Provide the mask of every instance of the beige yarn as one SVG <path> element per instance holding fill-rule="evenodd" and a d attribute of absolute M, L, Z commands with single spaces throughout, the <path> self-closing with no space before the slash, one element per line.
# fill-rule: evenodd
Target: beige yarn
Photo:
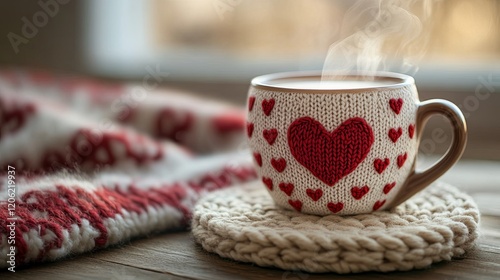
<path fill-rule="evenodd" d="M 231 188 L 209 194 L 196 205 L 192 224 L 192 230 L 195 240 L 207 251 L 216 253 L 223 257 L 267 267 L 272 266 L 287 270 L 300 270 L 310 272 L 356 273 L 370 271 L 380 271 L 384 272 L 424 268 L 433 263 L 458 257 L 473 247 L 477 234 L 479 211 L 475 203 L 468 195 L 449 185 L 442 183 L 436 183 L 391 211 L 379 211 L 374 213 L 351 216 L 343 216 L 333 215 L 321 217 L 281 209 L 274 204 L 271 198 L 260 183 L 253 182 L 244 186 Z"/>

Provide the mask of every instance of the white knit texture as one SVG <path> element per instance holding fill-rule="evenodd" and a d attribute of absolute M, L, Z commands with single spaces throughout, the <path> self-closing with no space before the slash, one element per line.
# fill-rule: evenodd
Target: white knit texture
<path fill-rule="evenodd" d="M 253 152 L 261 153 L 262 167 L 255 165 L 260 177 L 272 178 L 273 188 L 270 194 L 278 205 L 288 209 L 295 209 L 289 204 L 289 200 L 300 200 L 302 204 L 301 212 L 319 215 L 329 215 L 333 213 L 327 207 L 328 203 L 342 202 L 344 207 L 338 214 L 346 215 L 372 212 L 375 203 L 386 201 L 379 210 L 385 209 L 396 195 L 412 170 L 418 149 L 416 128 L 412 139 L 409 135 L 408 126 L 415 125 L 418 103 L 418 95 L 414 85 L 408 85 L 401 88 L 381 91 L 373 90 L 367 92 L 334 94 L 320 93 L 295 93 L 275 92 L 251 88 L 248 97 L 256 97 L 253 109 L 248 112 L 248 122 L 254 124 L 254 130 L 248 142 Z M 297 119 L 307 116 L 320 122 L 328 132 L 332 132 L 348 119 L 358 117 L 364 119 L 373 131 L 374 141 L 366 157 L 355 170 L 342 178 L 332 186 L 327 185 L 310 172 L 307 168 L 297 161 L 291 153 L 287 137 L 287 132 L 291 124 Z M 374 160 L 388 158 L 391 162 L 380 175 L 374 168 Z M 263 131 L 274 128 L 278 130 L 278 135 L 274 144 L 270 145 L 263 135 Z M 272 159 L 284 158 L 287 166 L 283 172 L 277 172 L 270 163 Z M 350 190 L 355 187 L 361 188 L 368 185 L 369 191 L 360 199 L 355 199 Z M 318 201 L 314 201 L 306 193 L 307 189 L 321 189 L 324 193 Z M 390 107 L 390 99 L 403 99 L 401 110 L 397 115 Z M 278 187 L 280 183 L 294 183 L 294 189 L 290 197 Z M 262 103 L 272 99 L 276 101 L 269 115 L 264 114 Z M 395 143 L 389 137 L 390 128 L 397 129 L 401 128 L 402 134 Z M 400 169 L 397 164 L 397 157 L 406 153 L 408 158 Z M 395 181 L 395 186 L 388 194 L 383 193 L 384 186 Z"/>
<path fill-rule="evenodd" d="M 466 194 L 447 184 L 435 183 L 428 188 L 392 210 L 352 216 L 329 215 L 324 217 L 303 214 L 282 209 L 276 206 L 261 186 L 254 182 L 241 187 L 234 187 L 213 193 L 200 200 L 195 207 L 192 225 L 192 230 L 195 240 L 206 250 L 234 260 L 254 263 L 261 266 L 320 273 L 328 272 L 345 273 L 354 273 L 370 271 L 380 271 L 384 272 L 425 268 L 434 263 L 461 256 L 474 246 L 474 242 L 478 236 L 479 210 L 473 200 Z"/>

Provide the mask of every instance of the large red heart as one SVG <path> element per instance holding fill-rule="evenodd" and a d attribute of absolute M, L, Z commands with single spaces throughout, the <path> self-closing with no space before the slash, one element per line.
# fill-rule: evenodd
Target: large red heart
<path fill-rule="evenodd" d="M 354 171 L 357 167 L 367 156 L 374 141 L 373 131 L 364 119 L 357 117 L 348 119 L 344 122 L 331 133 L 326 130 L 321 123 L 310 117 L 302 117 L 293 121 L 288 130 L 288 144 L 292 154 L 297 161 L 305 167 L 315 176 L 327 185 L 332 186 L 340 179 Z"/>

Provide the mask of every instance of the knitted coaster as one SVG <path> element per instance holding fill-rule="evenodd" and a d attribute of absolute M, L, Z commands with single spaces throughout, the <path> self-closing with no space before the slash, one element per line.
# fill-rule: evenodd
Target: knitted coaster
<path fill-rule="evenodd" d="M 399 270 L 403 271 L 424 268 L 433 263 L 462 256 L 473 247 L 478 234 L 479 209 L 471 197 L 452 186 L 442 183 L 435 183 L 406 202 L 391 210 L 352 216 L 339 216 L 333 215 L 322 217 L 281 209 L 275 205 L 268 193 L 260 183 L 253 182 L 240 187 L 234 187 L 209 194 L 196 204 L 192 225 L 192 230 L 195 240 L 206 250 L 227 258 L 268 267 L 272 266 L 287 270 L 298 270 L 320 273 L 324 272 L 353 273 L 372 271 L 386 272 Z"/>

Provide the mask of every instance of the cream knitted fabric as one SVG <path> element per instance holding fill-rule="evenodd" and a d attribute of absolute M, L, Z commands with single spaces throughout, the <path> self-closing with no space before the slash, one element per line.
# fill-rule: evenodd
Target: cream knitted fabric
<path fill-rule="evenodd" d="M 472 248 L 478 235 L 479 210 L 474 202 L 469 196 L 452 186 L 441 183 L 436 183 L 391 211 L 380 211 L 369 214 L 350 216 L 329 215 L 324 217 L 302 214 L 295 211 L 284 210 L 277 207 L 261 185 L 254 182 L 241 187 L 234 187 L 213 193 L 198 202 L 195 207 L 192 229 L 195 240 L 206 250 L 234 260 L 254 263 L 260 266 L 272 266 L 287 270 L 301 270 L 309 272 L 322 272 L 353 273 L 371 271 L 380 271 L 384 272 L 424 268 L 433 263 L 461 256 L 468 250 Z"/>
<path fill-rule="evenodd" d="M 248 131 L 249 144 L 254 154 L 256 169 L 277 204 L 285 208 L 318 215 L 367 213 L 376 210 L 384 210 L 396 196 L 412 169 L 418 146 L 415 128 L 418 99 L 414 84 L 396 89 L 337 94 L 319 93 L 294 93 L 269 91 L 253 88 L 249 91 L 248 122 Z"/>
<path fill-rule="evenodd" d="M 44 72 L 0 68 L 0 269 L 7 268 L 11 271 L 33 262 L 51 261 L 123 243 L 132 238 L 144 237 L 155 232 L 185 228 L 189 223 L 195 201 L 207 192 L 257 178 L 249 155 L 236 150 L 244 140 L 245 110 L 230 105 L 186 96 L 167 89 L 151 90 L 156 86 L 148 85 L 112 83 L 80 77 L 62 76 Z M 0 279 L 10 278 L 0 274 Z"/>

